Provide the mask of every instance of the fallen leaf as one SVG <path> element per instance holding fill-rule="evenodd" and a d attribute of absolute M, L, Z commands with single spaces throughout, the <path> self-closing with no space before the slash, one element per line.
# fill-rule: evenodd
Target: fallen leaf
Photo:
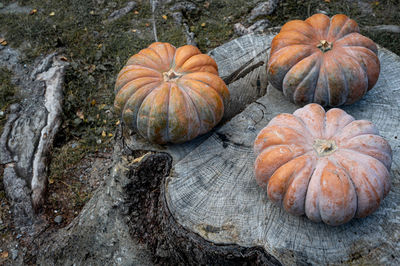
<path fill-rule="evenodd" d="M 135 29 L 130 30 L 135 33 L 137 30 Z"/>
<path fill-rule="evenodd" d="M 206 25 L 206 23 L 202 23 L 201 26 L 201 27 L 205 27 Z"/>
<path fill-rule="evenodd" d="M 136 15 L 140 13 L 136 10 L 134 12 L 132 12 Z"/>
<path fill-rule="evenodd" d="M 103 129 L 101 136 L 102 134 L 102 137 L 106 137 L 106 133 Z"/>
<path fill-rule="evenodd" d="M 162 15 L 162 18 L 165 20 L 167 20 L 167 16 L 166 15 Z"/>
<path fill-rule="evenodd" d="M 0 253 L 0 258 L 8 258 L 9 253 L 7 251 L 3 251 L 5 252 Z"/>
<path fill-rule="evenodd" d="M 98 49 L 102 48 L 103 44 L 98 44 Z"/>
<path fill-rule="evenodd" d="M 49 180 L 49 184 L 53 184 L 54 183 L 54 179 L 50 178 Z"/>
<path fill-rule="evenodd" d="M 0 43 L 2 46 L 6 46 L 8 43 L 4 38 L 0 38 Z"/>
<path fill-rule="evenodd" d="M 108 136 L 111 137 L 114 135 L 111 133 L 109 133 Z"/>
<path fill-rule="evenodd" d="M 90 73 L 94 72 L 96 68 L 96 66 L 92 64 L 92 65 L 89 66 L 88 71 Z"/>
<path fill-rule="evenodd" d="M 79 109 L 76 113 L 76 114 L 79 118 L 83 120 L 84 119 L 84 115 L 82 111 L 80 110 Z"/>
<path fill-rule="evenodd" d="M 65 56 L 61 56 L 60 59 L 60 60 L 64 61 L 68 61 L 68 60 Z"/>
<path fill-rule="evenodd" d="M 80 123 L 81 125 L 82 119 L 78 118 L 77 118 L 76 118 L 72 121 L 75 126 L 79 125 Z"/>
<path fill-rule="evenodd" d="M 37 9 L 32 9 L 29 13 L 29 15 L 33 15 L 37 13 Z"/>
<path fill-rule="evenodd" d="M 91 101 L 91 105 L 94 106 L 96 104 L 96 100 L 94 99 Z"/>
<path fill-rule="evenodd" d="M 54 16 L 55 14 L 55 12 L 51 12 L 49 15 L 50 16 Z"/>
<path fill-rule="evenodd" d="M 150 154 L 150 152 L 147 153 L 140 157 L 136 158 L 131 162 L 133 163 L 137 163 L 141 161 L 146 155 Z"/>
<path fill-rule="evenodd" d="M 115 125 L 119 125 L 120 124 L 120 120 L 118 120 Z"/>

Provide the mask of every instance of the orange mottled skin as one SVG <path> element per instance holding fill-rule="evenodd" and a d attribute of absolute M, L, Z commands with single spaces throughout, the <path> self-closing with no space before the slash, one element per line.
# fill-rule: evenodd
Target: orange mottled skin
<path fill-rule="evenodd" d="M 229 92 L 224 82 L 218 75 L 218 69 L 214 60 L 206 54 L 202 54 L 195 46 L 187 45 L 176 49 L 175 47 L 167 43 L 156 42 L 131 57 L 125 66 L 120 72 L 116 81 L 115 88 L 116 97 L 114 103 L 115 110 L 122 114 L 122 118 L 126 125 L 131 128 L 150 141 L 162 144 L 169 142 L 174 143 L 181 143 L 192 139 L 211 130 L 222 118 L 224 111 L 224 104 L 229 100 Z"/>
<path fill-rule="evenodd" d="M 294 20 L 286 23 L 272 41 L 269 61 L 267 67 L 267 71 L 269 82 L 278 89 L 282 90 L 285 96 L 295 103 L 302 105 L 313 102 L 326 106 L 337 106 L 345 104 L 351 104 L 362 98 L 364 94 L 374 86 L 378 79 L 380 70 L 380 63 L 377 56 L 378 52 L 377 47 L 373 41 L 360 34 L 357 23 L 341 13 L 330 18 L 322 14 L 315 14 L 304 21 Z"/>
<path fill-rule="evenodd" d="M 270 200 L 282 205 L 286 211 L 295 215 L 305 215 L 311 220 L 332 225 L 344 224 L 354 218 L 364 217 L 375 211 L 389 191 L 391 183 L 389 174 L 392 160 L 392 151 L 387 141 L 378 135 L 378 130 L 371 122 L 364 120 L 356 120 L 341 109 L 334 108 L 326 112 L 319 104 L 309 104 L 291 114 L 281 114 L 272 119 L 266 127 L 259 132 L 254 144 L 254 150 L 257 156 L 255 164 L 255 176 L 258 184 L 266 190 Z"/>

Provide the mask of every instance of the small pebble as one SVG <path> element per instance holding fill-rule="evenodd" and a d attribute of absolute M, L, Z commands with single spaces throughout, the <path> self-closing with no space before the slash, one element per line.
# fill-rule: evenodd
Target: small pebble
<path fill-rule="evenodd" d="M 19 104 L 16 103 L 11 105 L 10 106 L 9 108 L 11 113 L 15 113 L 19 111 L 21 107 Z"/>
<path fill-rule="evenodd" d="M 256 7 L 252 10 L 250 15 L 249 22 L 253 21 L 258 17 L 262 16 L 264 17 L 273 13 L 277 6 L 279 1 L 275 0 L 271 0 L 267 1 L 258 3 Z"/>
<path fill-rule="evenodd" d="M 59 215 L 55 217 L 54 222 L 58 224 L 62 223 L 63 217 L 60 215 Z"/>
<path fill-rule="evenodd" d="M 73 149 L 77 147 L 78 145 L 78 143 L 74 142 L 76 143 L 72 143 L 71 145 L 71 149 L 72 147 Z"/>
<path fill-rule="evenodd" d="M 329 15 L 329 11 L 328 11 L 317 9 L 316 11 L 317 13 L 321 13 L 327 15 Z"/>
<path fill-rule="evenodd" d="M 16 260 L 16 259 L 18 256 L 18 250 L 14 249 L 10 249 L 11 256 L 12 260 Z"/>

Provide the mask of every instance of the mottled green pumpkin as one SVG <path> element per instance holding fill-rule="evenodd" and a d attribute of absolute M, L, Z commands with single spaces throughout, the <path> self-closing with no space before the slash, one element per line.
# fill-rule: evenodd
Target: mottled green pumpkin
<path fill-rule="evenodd" d="M 355 21 L 342 14 L 335 15 L 331 19 L 324 14 L 315 14 L 304 21 L 294 20 L 285 24 L 278 35 L 273 39 L 271 46 L 270 57 L 267 68 L 268 80 L 276 88 L 283 91 L 283 94 L 296 104 L 302 105 L 313 102 L 326 106 L 337 106 L 345 104 L 351 104 L 362 98 L 365 93 L 373 87 L 378 80 L 380 69 L 380 63 L 377 56 L 378 52 L 377 47 L 373 41 L 359 33 L 359 28 Z"/>
<path fill-rule="evenodd" d="M 120 72 L 116 81 L 115 90 L 116 95 L 114 105 L 116 111 L 121 114 L 123 122 L 129 127 L 151 142 L 160 143 L 181 143 L 192 139 L 211 130 L 222 118 L 224 111 L 224 105 L 229 97 L 229 92 L 224 82 L 218 75 L 218 69 L 214 60 L 209 56 L 200 52 L 195 46 L 187 45 L 176 49 L 172 44 L 156 42 L 130 58 L 125 66 Z"/>

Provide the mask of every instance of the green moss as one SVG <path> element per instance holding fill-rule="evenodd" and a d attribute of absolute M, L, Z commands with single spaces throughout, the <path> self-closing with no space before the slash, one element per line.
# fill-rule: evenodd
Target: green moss
<path fill-rule="evenodd" d="M 11 81 L 12 74 L 8 69 L 4 68 L 0 68 L 0 109 L 1 111 L 5 111 L 5 110 L 9 104 L 15 101 L 15 88 Z"/>
<path fill-rule="evenodd" d="M 6 120 L 5 112 L 8 106 L 16 101 L 15 91 L 15 87 L 11 82 L 12 73 L 8 70 L 5 68 L 0 68 L 0 111 L 4 113 L 0 117 L 0 131 L 1 133 L 5 124 Z"/>
<path fill-rule="evenodd" d="M 186 38 L 181 27 L 176 24 L 171 16 L 167 16 L 167 20 L 161 19 L 163 20 L 158 20 L 156 25 L 157 29 L 157 33 L 159 41 L 164 42 L 168 42 L 177 47 L 181 46 L 186 45 Z"/>
<path fill-rule="evenodd" d="M 103 152 L 104 147 L 109 145 L 109 141 L 97 146 L 91 145 L 84 141 L 79 141 L 70 142 L 60 147 L 56 147 L 53 151 L 52 158 L 50 164 L 50 170 L 48 190 L 48 198 L 43 211 L 50 217 L 54 217 L 54 210 L 61 211 L 68 224 L 79 212 L 84 205 L 92 196 L 92 191 L 98 186 L 93 183 L 88 182 L 92 169 L 93 157 L 87 154 L 94 154 L 98 152 Z"/>
<path fill-rule="evenodd" d="M 70 145 L 64 145 L 61 147 L 57 147 L 53 150 L 52 159 L 50 165 L 50 170 L 51 174 L 48 178 L 55 180 L 60 179 L 62 180 L 66 178 L 68 173 L 67 171 L 71 168 L 76 165 L 84 158 L 87 153 L 91 152 L 95 152 L 96 148 L 91 145 L 87 145 L 83 142 L 74 143 L 74 146 Z"/>

